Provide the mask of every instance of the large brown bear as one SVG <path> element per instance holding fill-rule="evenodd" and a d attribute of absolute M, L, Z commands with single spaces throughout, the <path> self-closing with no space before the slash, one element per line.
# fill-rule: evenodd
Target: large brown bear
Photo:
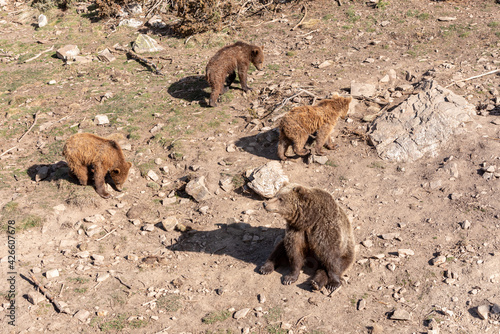
<path fill-rule="evenodd" d="M 241 88 L 246 92 L 252 89 L 247 84 L 247 73 L 250 63 L 253 63 L 258 70 L 262 70 L 264 60 L 263 47 L 247 44 L 241 41 L 234 44 L 226 46 L 219 50 L 209 61 L 206 67 L 206 79 L 211 88 L 211 94 L 209 102 L 210 106 L 215 107 L 220 94 L 225 93 L 236 78 L 236 71 L 238 72 L 238 76 L 241 84 Z"/>
<path fill-rule="evenodd" d="M 327 149 L 334 149 L 334 145 L 330 136 L 339 117 L 345 118 L 349 109 L 349 105 L 352 100 L 352 97 L 342 97 L 335 93 L 331 99 L 326 99 L 313 106 L 301 106 L 291 109 L 281 120 L 279 126 L 279 132 L 278 155 L 281 160 L 286 160 L 285 154 L 289 146 L 293 145 L 294 153 L 301 156 L 308 154 L 310 152 L 304 148 L 309 136 L 316 132 L 316 140 L 315 155 L 323 155 L 323 146 L 326 144 Z"/>
<path fill-rule="evenodd" d="M 71 171 L 78 179 L 82 185 L 87 185 L 89 176 L 89 168 L 93 173 L 96 191 L 102 198 L 109 198 L 111 195 L 105 189 L 105 175 L 109 172 L 112 179 L 117 190 L 121 191 L 124 183 L 126 180 L 131 166 L 131 162 L 126 162 L 122 151 L 119 145 L 113 140 L 88 133 L 79 133 L 72 136 L 66 141 L 63 152 Z"/>
<path fill-rule="evenodd" d="M 341 286 L 340 276 L 352 265 L 355 255 L 354 239 L 351 224 L 348 218 L 329 193 L 323 190 L 315 188 L 309 188 L 295 184 L 286 184 L 274 198 L 264 203 L 264 207 L 267 211 L 280 214 L 286 221 L 285 239 L 278 244 L 266 262 L 259 270 L 261 274 L 269 274 L 280 264 L 288 261 L 291 267 L 291 272 L 282 279 L 283 284 L 289 285 L 297 280 L 301 269 L 305 262 L 306 256 L 311 255 L 319 262 L 319 268 L 316 272 L 311 282 L 313 289 L 320 290 L 324 285 L 331 293 Z"/>

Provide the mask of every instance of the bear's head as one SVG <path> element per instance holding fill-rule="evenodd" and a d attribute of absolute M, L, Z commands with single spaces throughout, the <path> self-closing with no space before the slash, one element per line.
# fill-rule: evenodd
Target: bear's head
<path fill-rule="evenodd" d="M 264 203 L 264 208 L 269 212 L 278 213 L 282 216 L 287 220 L 291 220 L 301 211 L 302 207 L 305 203 L 305 198 L 309 192 L 309 189 L 303 186 L 296 184 L 287 184 L 279 190 L 279 191 L 273 199 L 271 199 Z"/>
<path fill-rule="evenodd" d="M 336 92 L 334 92 L 331 98 L 320 101 L 319 105 L 327 106 L 329 108 L 334 112 L 340 117 L 343 119 L 345 119 L 349 110 L 349 105 L 352 100 L 352 97 L 345 97 L 341 96 Z"/>
<path fill-rule="evenodd" d="M 263 68 L 264 59 L 263 46 L 256 46 L 252 48 L 251 53 L 251 61 L 255 66 L 258 70 L 262 70 Z"/>
<path fill-rule="evenodd" d="M 122 191 L 123 187 L 123 185 L 125 182 L 128 176 L 129 171 L 132 164 L 131 162 L 124 162 L 124 163 L 110 171 L 110 175 L 112 179 L 117 190 Z"/>

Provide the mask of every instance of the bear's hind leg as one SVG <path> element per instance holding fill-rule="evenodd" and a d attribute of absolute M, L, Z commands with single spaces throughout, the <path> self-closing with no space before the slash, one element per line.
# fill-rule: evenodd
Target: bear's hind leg
<path fill-rule="evenodd" d="M 304 156 L 310 153 L 310 150 L 304 148 L 305 145 L 309 136 L 307 133 L 304 132 L 299 134 L 292 139 L 293 143 L 293 147 L 295 154 L 299 155 L 300 156 Z"/>
<path fill-rule="evenodd" d="M 333 125 L 328 124 L 324 124 L 317 132 L 316 141 L 315 154 L 318 155 L 322 155 L 324 154 L 323 149 L 324 144 L 325 146 L 325 142 L 331 142 L 330 133 L 331 133 L 333 129 Z"/>
<path fill-rule="evenodd" d="M 282 262 L 284 262 L 287 258 L 286 250 L 283 241 L 281 241 L 275 248 L 264 265 L 260 267 L 259 272 L 264 275 L 265 275 L 269 274 L 273 272 L 276 266 L 277 266 Z"/>
<path fill-rule="evenodd" d="M 236 72 L 234 71 L 228 75 L 225 81 L 226 81 L 225 86 L 223 93 L 227 91 L 231 85 L 235 80 L 236 76 Z"/>
<path fill-rule="evenodd" d="M 280 133 L 277 152 L 278 156 L 282 161 L 286 160 L 286 156 L 285 154 L 289 146 L 292 144 L 290 140 L 283 134 L 283 135 Z"/>
<path fill-rule="evenodd" d="M 71 166 L 70 170 L 79 181 L 81 185 L 86 186 L 88 183 L 88 172 L 89 174 L 88 167 L 85 165 L 77 165 L 75 166 Z"/>

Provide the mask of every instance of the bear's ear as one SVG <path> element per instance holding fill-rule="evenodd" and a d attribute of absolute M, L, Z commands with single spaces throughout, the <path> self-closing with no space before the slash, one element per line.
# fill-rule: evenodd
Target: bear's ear
<path fill-rule="evenodd" d="M 260 51 L 258 48 L 254 48 L 253 50 L 252 48 L 251 55 L 253 57 L 257 57 L 259 55 Z"/>
<path fill-rule="evenodd" d="M 112 174 L 119 175 L 120 173 L 120 169 L 116 168 L 112 170 Z"/>
<path fill-rule="evenodd" d="M 262 45 L 261 44 L 260 48 L 263 52 L 264 49 L 264 46 Z"/>
<path fill-rule="evenodd" d="M 131 168 L 132 167 L 132 163 L 131 162 L 127 162 L 128 168 Z"/>
<path fill-rule="evenodd" d="M 339 96 L 338 92 L 334 92 L 332 95 L 332 97 L 339 97 Z"/>
<path fill-rule="evenodd" d="M 303 197 L 307 196 L 308 192 L 307 188 L 306 188 L 302 186 L 298 185 L 293 188 L 293 190 L 299 197 L 300 198 L 305 198 Z"/>

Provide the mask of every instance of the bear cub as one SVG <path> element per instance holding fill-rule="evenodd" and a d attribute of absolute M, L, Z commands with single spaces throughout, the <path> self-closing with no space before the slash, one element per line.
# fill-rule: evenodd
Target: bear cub
<path fill-rule="evenodd" d="M 117 190 L 121 191 L 124 183 L 128 176 L 129 170 L 131 166 L 131 162 L 126 162 L 124 155 L 118 143 L 113 140 L 88 133 L 79 133 L 71 136 L 66 142 L 64 146 L 63 153 L 66 159 L 71 172 L 76 176 L 82 185 L 87 185 L 89 177 L 89 168 L 93 173 L 96 191 L 102 198 L 108 198 L 112 196 L 105 190 L 105 177 L 108 171 L 112 179 Z"/>
<path fill-rule="evenodd" d="M 353 233 L 350 221 L 344 212 L 337 204 L 331 195 L 326 191 L 316 188 L 310 188 L 295 184 L 286 184 L 274 198 L 264 203 L 264 207 L 268 212 L 279 213 L 286 221 L 285 237 L 275 248 L 266 262 L 259 270 L 261 274 L 270 274 L 278 265 L 288 262 L 291 268 L 291 272 L 283 277 L 282 283 L 288 285 L 297 281 L 301 269 L 305 262 L 306 256 L 311 255 L 318 261 L 319 266 L 311 281 L 312 289 L 319 290 L 325 287 L 328 291 L 333 292 L 341 286 L 341 276 L 353 263 L 355 256 L 355 247 Z"/>
<path fill-rule="evenodd" d="M 349 105 L 352 100 L 352 97 L 342 97 L 335 93 L 331 99 L 326 99 L 313 106 L 300 106 L 292 109 L 280 120 L 279 129 L 278 155 L 281 160 L 286 160 L 285 154 L 289 146 L 293 145 L 294 153 L 302 157 L 310 152 L 304 147 L 310 135 L 316 132 L 316 136 L 315 155 L 323 155 L 323 148 L 324 144 L 330 150 L 336 148 L 330 136 L 339 117 L 345 118 L 349 109 Z"/>
<path fill-rule="evenodd" d="M 247 84 L 247 73 L 250 63 L 253 63 L 258 70 L 262 70 L 264 60 L 263 47 L 252 45 L 239 41 L 234 44 L 226 46 L 219 50 L 209 61 L 206 67 L 206 79 L 211 88 L 211 93 L 209 103 L 210 107 L 216 107 L 219 96 L 227 91 L 236 78 L 236 70 L 241 84 L 241 88 L 246 92 L 252 89 Z"/>

